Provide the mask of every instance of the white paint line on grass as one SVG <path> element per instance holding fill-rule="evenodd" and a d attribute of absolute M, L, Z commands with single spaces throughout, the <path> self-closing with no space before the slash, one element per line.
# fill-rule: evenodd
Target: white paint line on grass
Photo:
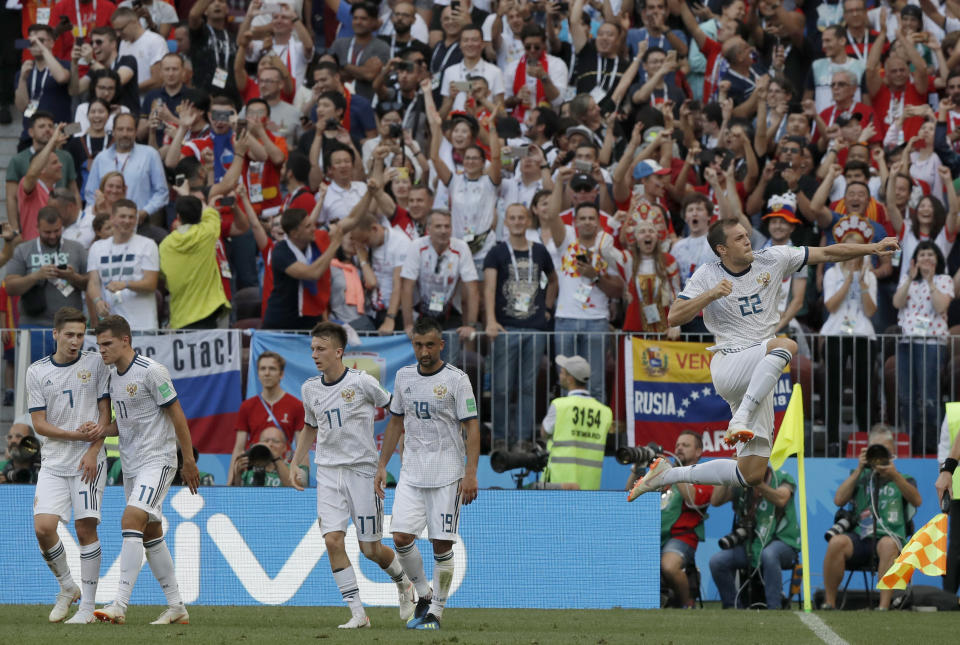
<path fill-rule="evenodd" d="M 794 612 L 805 625 L 819 638 L 828 645 L 850 645 L 828 626 L 821 618 L 814 614 L 798 611 Z"/>

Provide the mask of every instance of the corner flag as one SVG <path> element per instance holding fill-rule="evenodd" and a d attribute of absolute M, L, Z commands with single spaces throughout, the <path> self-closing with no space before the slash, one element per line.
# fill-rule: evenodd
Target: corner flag
<path fill-rule="evenodd" d="M 771 468 L 777 470 L 782 467 L 787 457 L 794 454 L 803 454 L 803 422 L 802 392 L 800 384 L 795 384 L 792 392 L 790 401 L 786 410 L 776 437 L 769 460 Z"/>
<path fill-rule="evenodd" d="M 905 589 L 916 569 L 929 576 L 946 575 L 947 515 L 940 513 L 933 518 L 910 539 L 895 562 L 877 584 L 877 589 Z"/>

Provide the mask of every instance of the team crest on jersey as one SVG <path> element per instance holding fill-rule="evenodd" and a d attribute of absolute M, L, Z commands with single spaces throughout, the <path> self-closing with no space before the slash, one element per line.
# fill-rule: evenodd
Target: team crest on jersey
<path fill-rule="evenodd" d="M 647 348 L 641 355 L 640 360 L 649 377 L 660 377 L 667 373 L 668 365 L 668 354 L 658 347 L 654 346 Z"/>
<path fill-rule="evenodd" d="M 137 389 L 137 385 L 134 383 L 129 383 L 126 387 L 127 392 L 130 397 L 134 397 L 136 395 Z"/>
<path fill-rule="evenodd" d="M 769 272 L 764 272 L 757 277 L 757 281 L 762 288 L 766 288 L 770 284 L 772 277 Z"/>
<path fill-rule="evenodd" d="M 356 394 L 355 390 L 352 388 L 345 388 L 340 391 L 341 398 L 347 403 L 351 403 L 354 401 Z"/>
<path fill-rule="evenodd" d="M 434 393 L 437 398 L 442 398 L 446 395 L 448 391 L 446 386 L 442 384 L 437 384 L 433 389 Z"/>
<path fill-rule="evenodd" d="M 89 370 L 82 369 L 77 372 L 77 377 L 82 384 L 87 384 L 92 377 L 92 372 Z"/>

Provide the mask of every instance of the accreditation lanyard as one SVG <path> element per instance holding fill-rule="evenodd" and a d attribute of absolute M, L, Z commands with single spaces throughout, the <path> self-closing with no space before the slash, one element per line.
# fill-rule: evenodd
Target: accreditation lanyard
<path fill-rule="evenodd" d="M 619 57 L 615 57 L 613 68 L 606 78 L 609 81 L 607 85 L 604 84 L 604 60 L 598 52 L 597 57 L 597 85 L 603 89 L 608 91 L 612 90 L 614 85 L 619 68 Z"/>
<path fill-rule="evenodd" d="M 860 43 L 860 48 L 858 48 L 858 44 L 855 39 L 847 32 L 847 38 L 856 58 L 862 62 L 865 62 L 868 51 L 869 32 L 866 32 L 863 43 Z"/>
<path fill-rule="evenodd" d="M 520 283 L 520 277 L 517 263 L 512 245 L 508 240 L 507 245 L 511 260 L 511 263 L 516 281 Z M 533 248 L 531 244 L 528 251 L 527 280 L 528 283 L 533 282 L 533 267 L 534 263 L 533 258 Z"/>
<path fill-rule="evenodd" d="M 431 71 L 434 73 L 438 73 L 444 70 L 451 55 L 453 54 L 454 50 L 459 48 L 459 43 L 452 43 L 446 50 L 438 68 L 431 65 Z M 435 55 L 443 43 L 442 39 L 435 47 L 431 60 L 437 60 Z"/>
<path fill-rule="evenodd" d="M 207 23 L 207 27 L 212 41 L 215 61 L 215 67 L 223 69 L 227 69 L 229 61 L 229 37 L 227 36 L 222 40 L 218 37 L 215 30 Z M 221 64 L 221 44 L 222 46 L 222 58 L 223 62 Z"/>
<path fill-rule="evenodd" d="M 359 59 L 363 54 L 368 46 L 364 45 L 357 53 L 355 59 L 354 56 L 355 38 L 351 38 L 351 39 L 347 54 L 347 63 L 353 65 L 357 65 Z"/>
<path fill-rule="evenodd" d="M 83 23 L 79 0 L 75 0 L 75 9 L 78 23 L 76 27 L 79 30 L 78 35 L 82 36 L 86 36 L 88 31 Z M 91 23 L 95 24 L 97 17 L 97 0 L 92 1 L 93 10 L 91 18 Z"/>
<path fill-rule="evenodd" d="M 258 396 L 269 418 L 274 425 L 278 428 L 283 429 L 280 423 L 277 419 L 275 415 L 270 406 L 263 397 L 261 393 Z"/>
<path fill-rule="evenodd" d="M 38 70 L 34 66 L 33 73 L 33 80 L 30 99 L 39 101 L 43 92 L 49 72 L 49 67 L 45 68 L 41 77 Z"/>

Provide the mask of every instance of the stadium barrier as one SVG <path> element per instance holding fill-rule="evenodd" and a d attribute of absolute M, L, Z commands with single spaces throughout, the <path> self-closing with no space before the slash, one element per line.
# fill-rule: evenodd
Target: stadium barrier
<path fill-rule="evenodd" d="M 659 575 L 659 500 L 648 495 L 626 510 L 622 494 L 609 492 L 483 490 L 475 502 L 461 510 L 459 529 L 461 540 L 454 548 L 456 567 L 449 607 L 522 608 L 658 608 L 658 586 L 652 583 Z M 173 556 L 182 596 L 187 603 L 206 605 L 342 605 L 342 598 L 332 578 L 317 522 L 315 493 L 281 489 L 202 488 L 195 497 L 180 487 L 171 489 L 164 506 L 165 537 Z M 0 567 L 5 573 L 0 592 L 0 604 L 50 604 L 59 589 L 39 554 L 32 528 L 33 485 L 0 485 L 0 507 L 7 509 L 0 531 Z M 114 485 L 106 489 L 99 535 L 104 555 L 96 601 L 103 603 L 113 600 L 119 575 L 120 521 L 123 509 L 123 488 Z M 356 571 L 362 600 L 368 605 L 397 606 L 396 586 L 377 565 L 361 557 L 352 524 L 347 532 L 346 549 Z M 136 604 L 164 604 L 164 595 L 145 565 L 131 597 Z M 79 575 L 79 551 L 71 529 L 61 524 L 60 533 L 74 577 Z M 432 576 L 432 550 L 427 539 L 418 540 L 428 575 Z M 385 540 L 388 544 L 393 491 L 388 490 L 385 502 Z"/>
<path fill-rule="evenodd" d="M 941 341 L 908 343 L 899 335 L 878 335 L 871 341 L 857 337 L 826 337 L 807 333 L 799 338 L 800 349 L 790 368 L 790 383 L 800 382 L 805 395 L 806 455 L 820 457 L 855 456 L 864 438 L 860 434 L 879 421 L 899 430 L 900 455 L 932 455 L 945 401 L 960 399 L 960 336 L 951 335 Z M 226 330 L 187 332 L 166 330 L 137 334 L 133 344 L 166 363 L 177 385 L 177 378 L 192 379 L 177 389 L 184 393 L 184 407 L 202 452 L 230 452 L 233 417 L 242 397 L 257 394 L 258 384 L 243 348 L 249 340 L 251 359 L 266 349 L 274 349 L 314 374 L 305 333 Z M 496 408 L 505 410 L 503 436 L 508 445 L 533 440 L 551 399 L 561 394 L 553 357 L 561 351 L 561 333 L 523 332 L 525 338 L 535 338 L 536 356 L 514 355 L 518 332 L 506 332 L 495 342 L 479 331 L 471 341 L 462 344 L 453 333 L 447 336 L 448 358 L 467 372 L 477 392 L 481 423 L 491 432 Z M 613 408 L 616 421 L 609 448 L 656 440 L 671 443 L 662 433 L 629 432 L 626 392 L 635 395 L 625 371 L 630 367 L 630 338 L 642 338 L 653 350 L 667 342 L 660 336 L 614 332 L 602 334 L 566 334 L 581 344 L 583 356 L 605 366 L 601 375 L 603 400 Z M 398 366 L 414 362 L 412 350 L 401 333 L 392 337 L 365 336 L 360 346 L 347 349 L 359 367 L 374 370 L 386 386 Z M 16 379 L 21 383 L 31 359 L 53 350 L 50 332 L 6 330 L 16 332 Z M 680 360 L 666 366 L 669 381 L 688 383 L 692 375 L 708 387 L 710 354 L 696 344 L 683 351 L 690 363 Z M 720 416 L 700 419 L 708 455 L 732 454 L 714 440 L 726 427 L 727 414 L 720 405 Z M 520 395 L 533 389 L 532 417 L 508 404 L 527 401 Z M 302 378 L 295 370 L 284 381 L 285 388 L 297 395 Z M 26 391 L 17 387 L 15 411 L 26 411 Z M 0 369 L 0 389 L 8 389 L 5 372 Z M 241 391 L 241 371 L 246 369 L 246 392 Z M 650 405 L 658 404 L 652 393 L 642 400 Z M 520 375 L 523 380 L 502 378 L 505 372 Z M 679 431 L 682 417 L 672 414 Z M 92 334 L 86 346 L 96 347 Z M 903 371 L 898 377 L 898 360 Z"/>

